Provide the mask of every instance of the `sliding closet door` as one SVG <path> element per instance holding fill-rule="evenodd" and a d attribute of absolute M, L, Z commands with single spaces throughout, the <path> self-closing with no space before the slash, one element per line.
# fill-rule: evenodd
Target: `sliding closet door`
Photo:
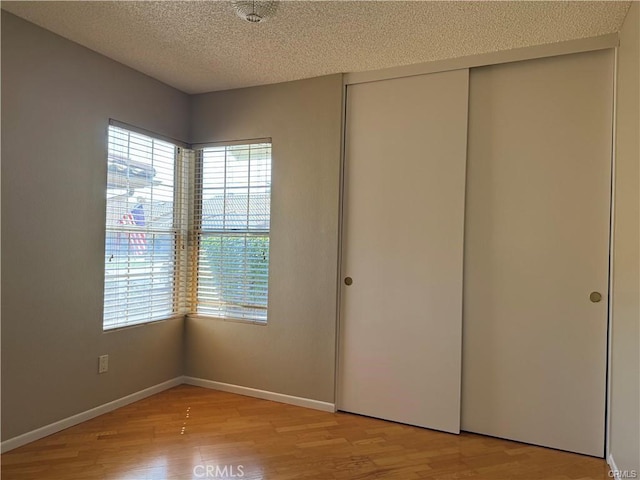
<path fill-rule="evenodd" d="M 462 420 L 464 430 L 603 457 L 605 416 L 611 150 L 613 51 L 600 51 L 473 69 L 470 78 L 469 150 L 466 200 Z"/>
<path fill-rule="evenodd" d="M 395 421 L 459 433 L 462 299 L 463 220 L 467 122 L 468 70 L 456 71 L 348 86 L 347 93 L 345 192 L 344 200 L 343 263 L 342 305 L 339 366 L 338 407 L 342 410 Z"/>

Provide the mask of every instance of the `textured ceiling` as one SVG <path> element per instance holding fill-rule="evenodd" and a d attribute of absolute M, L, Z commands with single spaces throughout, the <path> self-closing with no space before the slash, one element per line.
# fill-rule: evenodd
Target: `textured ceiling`
<path fill-rule="evenodd" d="M 2 2 L 2 8 L 188 93 L 196 93 L 286 81 L 334 73 L 364 71 L 600 35 L 618 31 L 631 2 L 517 1 L 452 1 L 343 1 L 282 1 L 275 17 L 261 24 L 251 24 L 239 19 L 227 1 L 128 1 Z"/>

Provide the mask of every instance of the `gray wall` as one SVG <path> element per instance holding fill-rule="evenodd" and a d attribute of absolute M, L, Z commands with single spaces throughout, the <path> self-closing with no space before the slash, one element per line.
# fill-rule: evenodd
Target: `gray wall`
<path fill-rule="evenodd" d="M 639 117 L 640 95 L 640 4 L 633 1 L 621 31 L 618 64 L 618 77 L 615 205 L 613 276 L 613 315 L 612 320 L 610 450 L 619 469 L 640 471 L 640 349 L 640 306 L 639 257 L 640 239 L 640 186 L 639 182 L 640 168 L 640 121 Z"/>
<path fill-rule="evenodd" d="M 179 91 L 2 11 L 2 188 L 2 438 L 7 439 L 167 380 L 182 374 L 182 319 L 107 333 L 102 332 L 103 271 L 107 125 L 110 117 L 169 136 L 186 139 L 188 134 L 188 97 Z M 106 353 L 110 355 L 109 373 L 97 375 L 97 356 Z"/>
<path fill-rule="evenodd" d="M 336 333 L 336 286 L 337 272 L 342 82 L 340 74 L 315 79 L 199 95 L 192 97 L 192 142 L 224 141 L 268 137 L 272 137 L 272 206 L 268 322 L 266 326 L 217 320 L 191 318 L 186 321 L 186 375 L 328 402 L 334 402 L 335 341 Z"/>

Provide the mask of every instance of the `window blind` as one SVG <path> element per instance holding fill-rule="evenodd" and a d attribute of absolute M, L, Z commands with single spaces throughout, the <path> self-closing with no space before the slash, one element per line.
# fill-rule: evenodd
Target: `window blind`
<path fill-rule="evenodd" d="M 271 142 L 252 143 L 214 146 L 198 149 L 195 170 L 195 181 L 193 221 L 193 274 L 191 286 L 192 301 L 198 314 L 263 322 L 267 322 L 271 177 Z"/>
<path fill-rule="evenodd" d="M 103 326 L 105 330 L 169 318 L 184 312 L 186 244 L 187 192 L 188 170 L 186 158 L 191 152 L 169 142 L 138 133 L 116 125 L 110 125 L 108 131 L 104 297 Z"/>

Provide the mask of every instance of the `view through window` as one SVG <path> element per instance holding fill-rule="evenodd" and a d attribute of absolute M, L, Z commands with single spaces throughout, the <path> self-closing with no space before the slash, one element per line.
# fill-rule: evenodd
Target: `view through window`
<path fill-rule="evenodd" d="M 216 146 L 199 150 L 196 177 L 196 214 L 195 223 L 198 237 L 197 298 L 196 313 L 201 314 L 263 322 L 267 319 L 271 178 L 271 143 L 264 142 L 251 144 Z"/>
<path fill-rule="evenodd" d="M 176 263 L 176 224 L 174 199 L 176 194 L 176 169 L 177 147 L 170 143 L 110 125 L 108 133 L 108 144 L 106 204 L 105 273 L 103 326 L 105 330 L 171 317 L 176 311 L 175 291 L 174 287 Z"/>

